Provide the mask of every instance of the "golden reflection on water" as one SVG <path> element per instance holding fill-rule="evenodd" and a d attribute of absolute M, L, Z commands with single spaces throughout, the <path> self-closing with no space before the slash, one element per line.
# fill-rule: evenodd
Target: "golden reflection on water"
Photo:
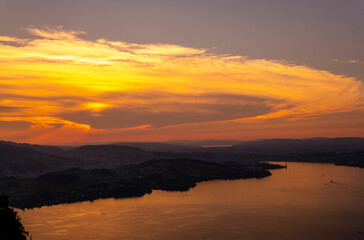
<path fill-rule="evenodd" d="M 157 191 L 140 198 L 116 199 L 108 199 L 70 204 L 59 205 L 23 211 L 19 211 L 26 229 L 32 234 L 34 240 L 80 240 L 84 239 L 91 240 L 97 239 L 108 240 L 124 239 L 131 240 L 185 240 L 200 239 L 213 240 L 252 239 L 256 240 L 269 239 L 364 239 L 364 169 L 336 166 L 329 164 L 287 163 L 288 169 L 272 170 L 273 176 L 261 179 L 252 179 L 228 181 L 214 181 L 199 183 L 197 187 L 187 192 L 171 192 Z"/>

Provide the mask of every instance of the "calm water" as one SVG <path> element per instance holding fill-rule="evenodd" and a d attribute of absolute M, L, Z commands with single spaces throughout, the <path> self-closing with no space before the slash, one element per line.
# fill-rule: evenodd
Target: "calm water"
<path fill-rule="evenodd" d="M 140 198 L 124 199 L 115 200 L 111 199 L 53 206 L 19 212 L 26 229 L 31 232 L 34 240 L 92 240 L 96 239 L 111 240 L 201 240 L 274 239 L 284 240 L 289 239 L 364 239 L 364 169 L 334 166 L 329 164 L 287 163 L 288 169 L 272 170 L 273 175 L 263 179 L 254 179 L 227 181 L 214 181 L 201 183 L 195 188 L 185 193 L 157 191 Z"/>

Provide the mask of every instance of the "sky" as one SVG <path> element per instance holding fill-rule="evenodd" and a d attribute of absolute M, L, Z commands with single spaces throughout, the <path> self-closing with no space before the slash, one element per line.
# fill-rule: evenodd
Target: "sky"
<path fill-rule="evenodd" d="M 149 141 L 219 139 L 233 139 L 246 140 L 268 138 L 348 137 L 364 137 L 364 0 L 324 0 L 308 1 L 289 0 L 208 0 L 181 1 L 173 0 L 71 0 L 0 0 L 0 139 L 19 142 L 50 144 L 82 142 Z"/>

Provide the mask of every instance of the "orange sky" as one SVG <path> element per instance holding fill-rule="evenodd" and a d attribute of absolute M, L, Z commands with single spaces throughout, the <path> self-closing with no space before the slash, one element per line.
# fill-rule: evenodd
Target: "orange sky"
<path fill-rule="evenodd" d="M 176 139 L 246 139 L 288 137 L 315 137 L 364 136 L 364 112 L 363 83 L 357 79 L 287 62 L 218 54 L 209 49 L 200 49 L 168 44 L 139 44 L 103 39 L 87 40 L 85 32 L 65 30 L 61 27 L 49 28 L 27 28 L 28 37 L 0 36 L 0 139 L 22 142 L 43 143 L 128 141 L 162 141 Z"/>

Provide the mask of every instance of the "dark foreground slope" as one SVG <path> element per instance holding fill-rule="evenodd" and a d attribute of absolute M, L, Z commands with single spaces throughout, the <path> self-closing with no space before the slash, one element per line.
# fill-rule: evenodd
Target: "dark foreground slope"
<path fill-rule="evenodd" d="M 21 222 L 20 223 L 20 218 L 15 210 L 9 207 L 9 204 L 8 199 L 6 196 L 2 195 L 1 197 L 0 195 L 0 239 L 3 240 L 25 240 L 29 239 L 29 233 L 25 231 L 25 230 Z"/>
<path fill-rule="evenodd" d="M 11 196 L 11 205 L 20 208 L 29 208 L 62 203 L 66 203 L 112 197 L 115 198 L 134 197 L 141 196 L 155 189 L 159 189 L 171 191 L 185 191 L 195 186 L 197 182 L 218 179 L 229 179 L 260 178 L 271 175 L 268 169 L 282 167 L 278 165 L 264 164 L 256 163 L 252 165 L 242 165 L 235 163 L 230 163 L 222 164 L 197 160 L 185 159 L 175 159 L 173 160 L 151 160 L 138 165 L 124 166 L 115 170 L 99 169 L 90 170 L 72 169 L 59 172 L 50 173 L 41 176 L 35 179 L 23 179 L 9 178 L 0 180 L 0 192 L 4 193 Z"/>

